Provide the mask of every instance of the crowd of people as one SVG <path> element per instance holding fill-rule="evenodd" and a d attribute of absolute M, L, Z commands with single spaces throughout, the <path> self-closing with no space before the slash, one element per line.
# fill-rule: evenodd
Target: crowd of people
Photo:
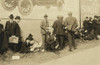
<path fill-rule="evenodd" d="M 5 27 L 5 29 L 1 23 L 0 26 L 0 53 L 2 54 L 8 50 L 9 49 L 11 49 L 13 51 L 19 51 L 21 46 L 21 41 L 22 43 L 21 38 L 21 31 L 20 27 L 18 23 L 19 23 L 21 19 L 20 16 L 16 16 L 15 18 L 15 22 L 14 19 L 14 17 L 12 13 L 9 17 L 9 21 L 6 22 Z M 14 37 L 14 36 L 18 37 L 18 44 L 12 43 L 10 43 L 9 39 L 11 38 L 9 37 Z"/>
<path fill-rule="evenodd" d="M 83 23 L 83 27 L 84 31 L 88 34 L 85 34 L 88 36 L 89 34 L 89 37 L 91 37 L 95 38 L 96 40 L 100 39 L 98 37 L 99 34 L 100 36 L 100 28 L 99 30 L 100 26 L 100 17 L 98 16 L 94 16 L 94 19 L 91 18 L 93 17 L 86 17 L 86 18 Z M 91 35 L 92 33 L 92 36 Z"/>
<path fill-rule="evenodd" d="M 14 52 L 27 53 L 37 51 L 37 50 L 42 52 L 49 51 L 55 52 L 58 51 L 62 50 L 67 46 L 69 46 L 69 51 L 73 51 L 73 49 L 77 49 L 77 44 L 76 46 L 75 39 L 77 38 L 87 40 L 91 40 L 95 39 L 97 40 L 99 39 L 98 36 L 100 33 L 99 34 L 100 29 L 99 31 L 100 23 L 100 17 L 96 16 L 94 16 L 94 19 L 87 17 L 86 18 L 83 23 L 83 28 L 78 28 L 78 23 L 76 18 L 72 16 L 72 12 L 69 12 L 67 18 L 63 19 L 64 17 L 60 15 L 58 17 L 57 15 L 57 20 L 55 20 L 51 28 L 49 25 L 48 14 L 44 15 L 44 19 L 41 21 L 40 26 L 41 32 L 42 42 L 39 42 L 34 39 L 32 34 L 29 34 L 29 35 L 24 42 L 23 40 L 22 42 L 21 29 L 19 25 L 20 20 L 21 20 L 20 16 L 16 16 L 14 20 L 14 17 L 12 13 L 9 17 L 9 21 L 6 22 L 5 27 L 5 29 L 1 23 L 0 26 L 0 53 L 3 54 L 7 52 L 5 51 L 12 50 Z M 54 31 L 50 31 L 50 28 L 54 29 L 52 30 Z"/>
<path fill-rule="evenodd" d="M 76 46 L 74 37 L 74 33 L 76 30 L 78 26 L 78 24 L 76 18 L 72 16 L 72 12 L 70 12 L 69 11 L 68 16 L 63 22 L 63 16 L 59 16 L 61 15 L 57 16 L 57 20 L 55 20 L 53 26 L 52 25 L 53 31 L 54 32 L 49 33 L 49 29 L 48 31 L 49 27 L 48 16 L 46 15 L 44 16 L 44 20 L 42 20 L 40 27 L 41 28 L 42 40 L 43 45 L 42 46 L 42 51 L 45 51 L 47 44 L 51 45 L 49 44 L 51 43 L 47 43 L 48 39 L 48 37 L 51 37 L 49 36 L 51 35 L 47 36 L 49 35 L 47 34 L 51 34 L 52 37 L 55 37 L 56 44 L 57 42 L 58 44 L 59 45 L 55 44 L 55 47 L 58 46 L 56 49 L 56 50 L 60 50 L 64 49 L 64 48 L 66 45 L 66 41 L 68 41 L 69 49 L 69 51 L 72 51 L 72 48 L 76 49 Z"/>

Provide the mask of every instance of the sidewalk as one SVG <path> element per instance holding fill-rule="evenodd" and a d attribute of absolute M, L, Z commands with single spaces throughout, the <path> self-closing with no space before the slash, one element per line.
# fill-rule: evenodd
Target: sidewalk
<path fill-rule="evenodd" d="M 100 46 L 96 46 L 98 47 L 95 47 L 91 49 L 86 50 L 78 53 L 76 53 L 72 55 L 66 56 L 62 58 L 48 62 L 41 64 L 42 65 L 100 65 Z"/>

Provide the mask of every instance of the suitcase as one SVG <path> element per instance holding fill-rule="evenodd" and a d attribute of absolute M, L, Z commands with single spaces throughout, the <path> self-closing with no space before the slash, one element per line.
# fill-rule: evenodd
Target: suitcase
<path fill-rule="evenodd" d="M 9 36 L 9 43 L 13 43 L 18 44 L 19 38 L 15 36 L 11 36 L 10 38 Z"/>

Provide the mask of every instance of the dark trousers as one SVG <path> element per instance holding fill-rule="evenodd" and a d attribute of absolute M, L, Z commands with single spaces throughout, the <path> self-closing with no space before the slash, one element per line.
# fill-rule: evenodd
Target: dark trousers
<path fill-rule="evenodd" d="M 59 48 L 62 49 L 63 49 L 64 41 L 64 35 L 56 35 L 56 38 L 59 43 Z"/>
<path fill-rule="evenodd" d="M 96 38 L 97 40 L 98 36 L 98 27 L 95 27 L 94 30 L 94 38 Z"/>
<path fill-rule="evenodd" d="M 72 47 L 76 48 L 76 46 L 74 36 L 74 32 L 72 31 L 68 31 L 68 40 L 69 50 L 72 50 Z"/>
<path fill-rule="evenodd" d="M 42 49 L 45 49 L 45 47 L 47 40 L 49 36 L 48 34 L 42 34 Z"/>
<path fill-rule="evenodd" d="M 9 43 L 9 45 L 10 49 L 14 52 L 17 52 L 18 50 L 18 44 L 13 43 Z"/>

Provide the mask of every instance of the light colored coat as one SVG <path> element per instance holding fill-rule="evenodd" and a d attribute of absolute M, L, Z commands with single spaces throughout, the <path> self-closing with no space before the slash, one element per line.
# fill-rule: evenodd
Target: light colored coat
<path fill-rule="evenodd" d="M 41 34 L 46 34 L 46 30 L 47 31 L 49 26 L 49 22 L 44 19 L 43 19 L 40 24 L 41 32 Z"/>
<path fill-rule="evenodd" d="M 72 17 L 67 17 L 64 22 L 63 24 L 67 27 L 67 29 L 72 31 L 76 31 L 76 29 L 78 25 L 76 18 L 71 16 Z"/>

